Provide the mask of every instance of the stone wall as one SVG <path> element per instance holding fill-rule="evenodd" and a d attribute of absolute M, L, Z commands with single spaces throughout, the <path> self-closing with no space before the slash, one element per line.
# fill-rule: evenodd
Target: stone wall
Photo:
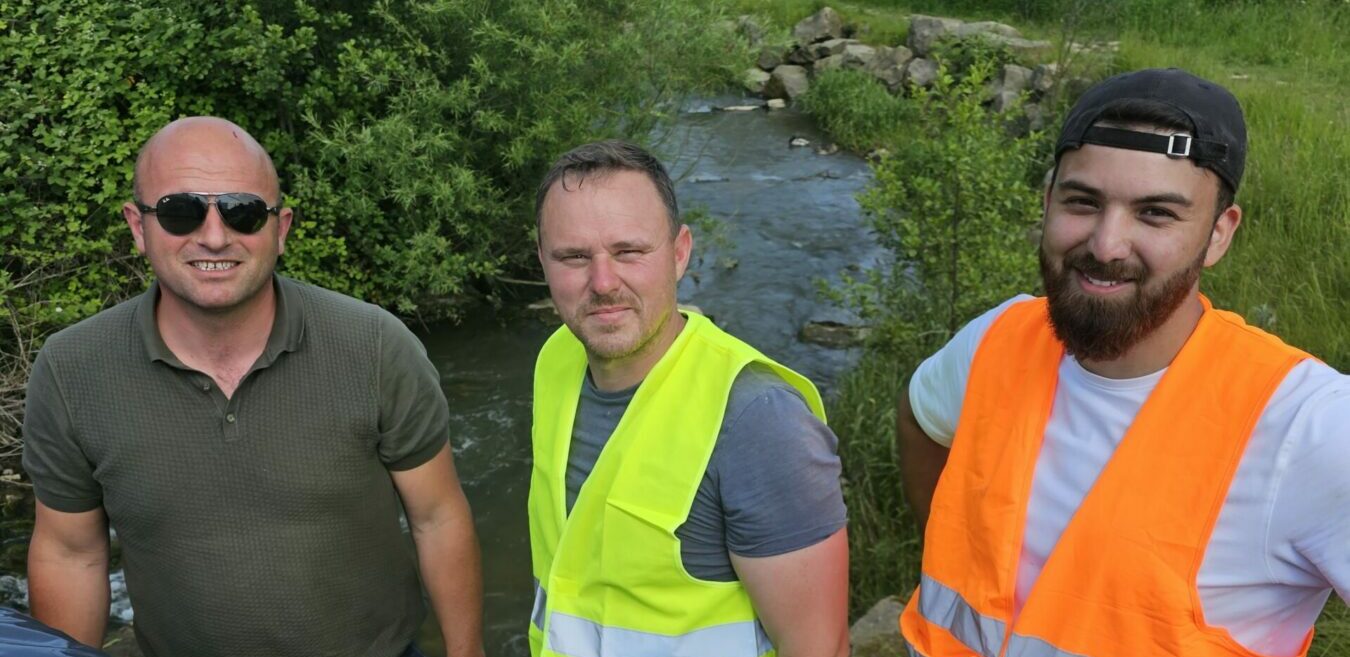
<path fill-rule="evenodd" d="M 1073 95 L 1089 86 L 1090 79 L 1064 76 L 1060 64 L 1051 61 L 1058 53 L 1049 41 L 1026 39 L 1016 27 L 992 21 L 964 22 L 958 19 L 911 14 L 910 29 L 904 45 L 867 44 L 852 36 L 854 31 L 833 8 L 826 7 L 792 27 L 792 41 L 786 45 L 762 44 L 764 32 L 750 17 L 740 17 L 737 29 L 758 48 L 755 65 L 744 72 L 745 90 L 765 98 L 793 102 L 809 91 L 813 79 L 825 71 L 855 68 L 868 74 L 894 94 L 903 94 L 934 84 L 939 71 L 938 52 L 940 45 L 980 39 L 988 46 L 1005 50 L 1013 60 L 998 69 L 986 86 L 986 100 L 996 112 L 1012 108 L 1024 93 L 1028 101 L 1022 107 L 1028 129 L 1044 129 L 1049 114 L 1042 104 L 1062 90 Z M 1073 55 L 1111 53 L 1117 44 L 1070 45 L 1068 52 Z"/>

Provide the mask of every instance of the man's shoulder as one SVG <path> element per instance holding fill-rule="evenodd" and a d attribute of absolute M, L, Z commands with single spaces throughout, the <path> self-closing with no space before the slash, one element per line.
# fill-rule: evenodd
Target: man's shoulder
<path fill-rule="evenodd" d="M 103 360 L 126 353 L 125 343 L 139 334 L 135 315 L 146 294 L 143 292 L 60 330 L 47 337 L 42 346 L 42 351 L 49 358 L 55 357 L 66 358 L 96 357 Z"/>
<path fill-rule="evenodd" d="M 307 313 L 311 310 L 326 316 L 342 319 L 364 319 L 369 320 L 382 319 L 384 315 L 393 316 L 384 309 L 376 305 L 330 289 L 324 288 L 314 284 L 283 276 L 278 276 L 279 284 L 286 287 L 301 299 Z"/>
<path fill-rule="evenodd" d="M 806 409 L 804 400 L 799 392 L 768 365 L 763 363 L 755 362 L 749 364 L 739 372 L 732 385 L 727 404 L 727 417 L 733 417 L 758 400 L 768 397 L 784 396 L 801 400 L 803 409 Z"/>

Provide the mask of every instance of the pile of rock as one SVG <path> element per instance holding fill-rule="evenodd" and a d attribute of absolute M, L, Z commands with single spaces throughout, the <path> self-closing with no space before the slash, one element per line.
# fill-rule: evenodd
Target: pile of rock
<path fill-rule="evenodd" d="M 834 9 L 827 7 L 798 23 L 792 30 L 793 42 L 785 46 L 765 45 L 760 48 L 755 66 L 744 73 L 744 82 L 748 92 L 772 99 L 795 100 L 807 92 L 813 77 L 825 71 L 840 69 L 857 69 L 870 74 L 893 93 L 902 93 L 911 86 L 928 87 L 937 79 L 938 65 L 933 56 L 938 45 L 952 40 L 982 39 L 992 45 L 1006 49 L 1018 63 L 1004 65 L 987 85 L 986 98 L 998 112 L 1007 109 L 1024 91 L 1037 99 L 1051 91 L 1060 80 L 1057 64 L 1043 62 L 1052 54 L 1053 46 L 1050 42 L 1025 39 L 1015 27 L 993 21 L 965 22 L 952 18 L 912 15 L 906 45 L 869 45 L 849 36 L 851 32 Z M 1042 127 L 1044 112 L 1028 107 L 1028 116 L 1032 129 Z M 742 35 L 747 33 L 742 19 Z"/>

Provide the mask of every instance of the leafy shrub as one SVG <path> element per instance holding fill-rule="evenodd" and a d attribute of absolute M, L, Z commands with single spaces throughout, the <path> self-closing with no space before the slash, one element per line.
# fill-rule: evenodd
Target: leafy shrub
<path fill-rule="evenodd" d="M 824 73 L 815 80 L 802 100 L 804 109 L 813 115 L 825 131 L 844 148 L 856 151 L 868 151 L 902 141 L 905 133 L 912 129 L 917 119 L 916 105 L 904 98 L 891 94 L 869 74 L 859 70 L 836 69 Z"/>
<path fill-rule="evenodd" d="M 875 184 L 859 199 L 881 244 L 891 253 L 892 259 L 862 279 L 849 280 L 841 295 L 877 328 L 877 347 L 887 352 L 930 353 L 970 318 L 1014 294 L 1037 288 L 1035 231 L 1041 212 L 1038 181 L 1045 168 L 1046 143 L 1039 132 L 1020 137 L 1011 124 L 1019 114 L 1016 106 L 998 115 L 983 105 L 984 87 L 992 66 L 986 61 L 973 64 L 966 76 L 958 80 L 943 70 L 933 88 L 914 90 L 919 120 L 909 129 L 915 137 L 882 158 L 875 168 Z"/>

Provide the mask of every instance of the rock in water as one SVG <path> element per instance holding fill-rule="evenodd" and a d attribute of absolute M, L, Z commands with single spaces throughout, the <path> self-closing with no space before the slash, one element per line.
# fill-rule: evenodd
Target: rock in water
<path fill-rule="evenodd" d="M 870 333 L 869 327 L 852 326 L 832 321 L 810 321 L 800 330 L 799 337 L 802 341 L 835 348 L 846 348 L 861 345 L 866 339 Z"/>
<path fill-rule="evenodd" d="M 766 84 L 764 93 L 767 97 L 794 100 L 807 92 L 809 85 L 807 70 L 801 66 L 793 65 L 783 65 L 776 68 L 771 75 L 771 79 Z"/>
<path fill-rule="evenodd" d="M 771 77 L 770 73 L 764 71 L 758 68 L 750 68 L 744 72 L 742 80 L 743 85 L 747 92 L 757 95 L 763 94 L 765 88 Z"/>

